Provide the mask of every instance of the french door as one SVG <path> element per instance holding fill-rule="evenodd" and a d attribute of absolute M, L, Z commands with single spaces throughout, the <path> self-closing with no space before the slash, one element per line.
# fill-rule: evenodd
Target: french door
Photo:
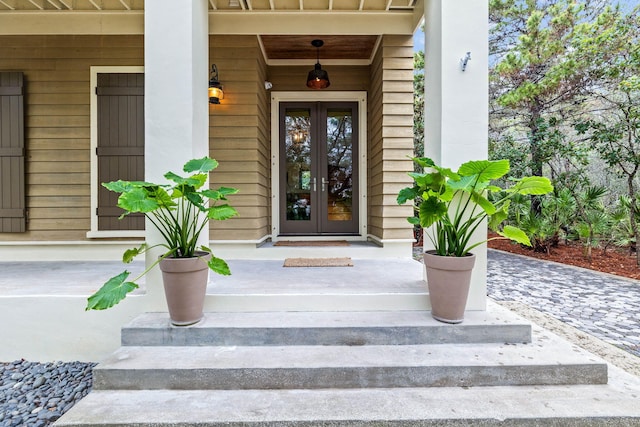
<path fill-rule="evenodd" d="M 358 122 L 358 104 L 353 102 L 289 102 L 280 104 L 280 212 L 280 234 L 287 235 L 358 234 Z"/>

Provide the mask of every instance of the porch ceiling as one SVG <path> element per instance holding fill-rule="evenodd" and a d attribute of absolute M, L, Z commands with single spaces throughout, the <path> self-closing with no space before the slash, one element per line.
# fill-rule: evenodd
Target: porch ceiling
<path fill-rule="evenodd" d="M 413 10 L 418 0 L 208 0 L 210 10 L 223 12 L 240 10 L 248 12 L 257 11 L 402 11 Z M 144 9 L 144 0 L 0 0 L 0 11 L 135 11 L 140 11 Z M 185 0 L 174 0 L 180 2 Z"/>
<path fill-rule="evenodd" d="M 316 58 L 316 50 L 311 45 L 311 40 L 318 38 L 325 41 L 325 45 L 320 51 L 320 58 L 323 63 L 357 63 L 369 61 L 381 34 L 412 34 L 421 21 L 424 9 L 424 0 L 208 0 L 210 34 L 227 35 L 259 35 L 265 56 L 269 64 L 294 64 L 298 62 L 307 63 Z M 0 35 L 55 34 L 144 34 L 144 0 L 0 0 Z M 188 0 L 172 0 L 179 4 Z"/>

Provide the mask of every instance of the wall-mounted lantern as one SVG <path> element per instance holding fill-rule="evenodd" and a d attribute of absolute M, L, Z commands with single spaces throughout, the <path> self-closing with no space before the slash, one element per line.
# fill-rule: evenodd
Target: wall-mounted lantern
<path fill-rule="evenodd" d="M 224 95 L 223 88 L 219 81 L 218 72 L 216 65 L 212 64 L 210 75 L 208 92 L 209 100 L 210 104 L 220 104 L 220 100 L 224 99 Z"/>

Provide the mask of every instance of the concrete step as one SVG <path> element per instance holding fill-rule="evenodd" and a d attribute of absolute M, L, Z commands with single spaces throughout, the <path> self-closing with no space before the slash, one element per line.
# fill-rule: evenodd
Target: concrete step
<path fill-rule="evenodd" d="M 122 346 L 260 346 L 315 345 L 387 345 L 481 343 L 525 343 L 531 341 L 531 324 L 507 310 L 496 307 L 490 312 L 466 312 L 464 324 L 448 325 L 434 320 L 427 311 L 323 312 L 208 313 L 201 322 L 191 327 L 174 327 L 170 325 L 167 313 L 147 313 L 139 316 L 122 329 Z"/>
<path fill-rule="evenodd" d="M 380 346 L 373 345 L 357 346 L 220 346 L 198 347 L 122 347 L 94 369 L 94 388 L 99 390 L 112 389 L 135 390 L 152 389 L 293 389 L 352 388 L 427 387 L 585 384 L 603 384 L 607 382 L 607 365 L 600 359 L 567 343 L 555 336 L 541 332 L 531 344 L 459 344 Z"/>
<path fill-rule="evenodd" d="M 615 371 L 608 385 L 495 387 L 452 387 L 428 388 L 287 390 L 211 390 L 93 391 L 56 422 L 56 427 L 161 427 L 194 426 L 202 427 L 243 426 L 249 427 L 372 426 L 467 426 L 471 425 L 517 427 L 555 427 L 640 426 L 640 406 L 638 402 L 639 379 L 621 371 Z"/>

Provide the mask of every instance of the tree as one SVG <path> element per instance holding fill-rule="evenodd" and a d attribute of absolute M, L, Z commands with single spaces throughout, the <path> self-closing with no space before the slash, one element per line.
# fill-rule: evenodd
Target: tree
<path fill-rule="evenodd" d="M 578 143 L 567 137 L 568 123 L 584 112 L 581 100 L 589 83 L 581 72 L 586 64 L 570 54 L 573 48 L 578 24 L 588 22 L 602 10 L 604 0 L 490 0 L 491 33 L 490 37 L 491 69 L 491 134 L 496 145 L 505 140 L 517 141 L 526 146 L 528 161 L 526 167 L 529 174 L 544 176 L 546 166 L 550 168 L 559 157 L 563 160 L 564 173 L 579 171 L 584 162 L 582 150 Z M 541 213 L 540 199 L 533 199 L 531 209 L 537 214 Z"/>
<path fill-rule="evenodd" d="M 609 8 L 601 14 L 595 26 L 582 26 L 579 30 L 579 39 L 575 46 L 575 54 L 584 57 L 590 65 L 588 71 L 589 80 L 593 82 L 590 91 L 601 106 L 600 111 L 588 120 L 579 122 L 576 127 L 579 133 L 587 135 L 604 161 L 621 177 L 625 179 L 627 188 L 629 221 L 636 243 L 640 237 L 638 222 L 638 175 L 640 171 L 640 6 L 636 6 L 629 14 L 625 15 L 617 8 Z M 640 266 L 640 252 L 636 250 L 637 265 Z"/>

